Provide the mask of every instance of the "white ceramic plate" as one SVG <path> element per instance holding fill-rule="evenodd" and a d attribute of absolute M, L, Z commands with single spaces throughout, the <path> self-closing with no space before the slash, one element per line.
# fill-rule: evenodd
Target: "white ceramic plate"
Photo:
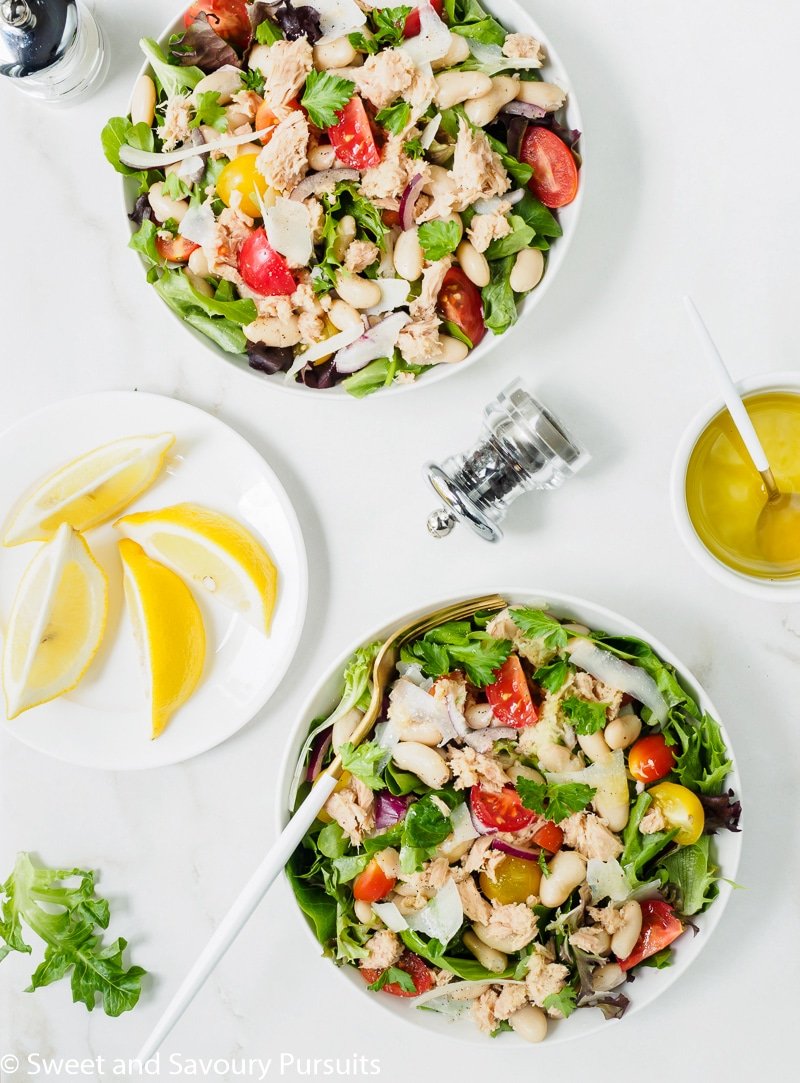
<path fill-rule="evenodd" d="M 622 1021 L 606 1021 L 599 1010 L 581 1010 L 565 1021 L 551 1022 L 545 1046 L 549 1047 L 617 1025 L 630 1026 L 632 1014 L 651 1003 L 681 976 L 702 950 L 721 917 L 732 889 L 728 883 L 720 883 L 720 895 L 708 911 L 697 916 L 698 935 L 684 935 L 675 945 L 674 965 L 664 970 L 644 968 L 637 971 L 635 982 L 622 987 L 631 1002 Z M 512 603 L 546 609 L 558 616 L 571 618 L 596 630 L 639 637 L 649 643 L 662 659 L 675 667 L 682 684 L 698 702 L 702 710 L 719 719 L 713 704 L 688 669 L 656 638 L 627 619 L 602 606 L 573 597 L 544 590 L 497 588 L 491 583 L 469 596 L 498 592 Z M 383 637 L 420 615 L 468 597 L 462 595 L 432 601 L 423 608 L 397 615 L 395 619 L 370 630 L 339 657 L 323 675 L 301 713 L 282 764 L 278 811 L 280 824 L 286 822 L 289 789 L 294 768 L 311 720 L 326 714 L 338 700 L 343 667 L 355 648 Z M 450 1021 L 434 1012 L 417 1010 L 411 1000 L 370 994 L 354 968 L 345 965 L 337 970 L 350 987 L 353 1013 L 372 1011 L 390 1012 L 396 1018 L 443 1037 L 486 1046 L 490 1040 L 478 1031 L 469 1018 Z M 742 834 L 722 831 L 714 837 L 722 877 L 735 882 L 741 850 Z M 296 919 L 318 960 L 316 965 L 331 967 L 332 961 L 319 957 L 319 945 L 300 910 L 295 908 Z M 532 1046 L 510 1032 L 497 1038 L 498 1050 L 523 1049 L 535 1056 Z M 743 799 L 736 762 L 726 784 L 733 787 L 739 799 Z M 729 753 L 734 758 L 729 737 L 723 726 L 722 731 Z"/>
<path fill-rule="evenodd" d="M 544 80 L 558 84 L 569 93 L 563 114 L 565 127 L 583 132 L 584 128 L 580 110 L 573 86 L 556 51 L 537 22 L 517 0 L 482 0 L 483 5 L 511 32 L 530 33 L 543 44 L 547 60 L 541 71 Z M 581 162 L 579 191 L 574 201 L 557 212 L 563 231 L 548 253 L 545 274 L 540 285 L 523 298 L 519 306 L 520 320 L 529 321 L 530 315 L 543 299 L 563 263 L 575 233 L 582 205 L 587 174 L 586 157 L 586 138 L 584 133 L 580 142 Z M 290 393 L 313 394 L 327 398 L 351 399 L 350 395 L 339 386 L 322 391 L 306 387 L 293 381 L 287 381 L 281 372 L 270 377 L 250 369 L 246 357 L 225 352 L 173 312 L 168 310 L 196 340 L 201 347 L 263 384 Z M 413 383 L 394 385 L 378 393 L 382 396 L 401 393 L 422 385 L 428 385 L 463 370 L 487 356 L 506 336 L 495 336 L 489 331 L 480 345 L 470 352 L 463 362 L 453 365 L 437 365 Z M 164 29 L 157 39 L 163 46 L 172 34 L 183 31 L 184 4 L 178 15 Z M 135 187 L 123 178 L 122 183 L 124 212 L 126 217 L 135 199 Z M 144 62 L 136 77 L 148 72 L 149 65 Z M 152 288 L 153 303 L 164 304 Z M 144 265 L 141 260 L 140 273 L 144 276 Z M 136 227 L 128 223 L 132 234 Z"/>
<path fill-rule="evenodd" d="M 153 509 L 185 501 L 200 503 L 234 516 L 261 538 L 279 570 L 279 591 L 271 636 L 264 637 L 237 615 L 200 597 L 207 635 L 206 669 L 202 683 L 157 740 L 151 741 L 144 679 L 123 599 L 121 570 L 116 545 L 119 535 L 109 522 L 86 533 L 86 540 L 109 577 L 109 620 L 103 644 L 84 679 L 72 692 L 3 723 L 8 731 L 35 749 L 79 765 L 118 770 L 148 768 L 179 762 L 219 744 L 247 723 L 275 691 L 294 654 L 302 628 L 307 602 L 307 559 L 300 528 L 285 491 L 265 460 L 241 437 L 222 422 L 193 406 L 163 396 L 134 392 L 98 393 L 54 404 L 23 419 L 0 436 L 0 515 L 4 516 L 26 489 L 57 467 L 94 448 L 123 436 L 173 431 L 177 438 L 164 473 L 128 510 Z M 4 628 L 21 574 L 36 551 L 38 542 L 0 550 L 0 615 Z"/>

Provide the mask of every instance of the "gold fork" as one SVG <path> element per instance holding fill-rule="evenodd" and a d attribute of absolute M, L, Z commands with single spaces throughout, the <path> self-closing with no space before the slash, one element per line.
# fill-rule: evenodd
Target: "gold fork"
<path fill-rule="evenodd" d="M 336 755 L 292 817 L 249 880 L 199 955 L 140 1051 L 137 1058 L 142 1065 L 152 1058 L 252 914 L 279 873 L 304 837 L 337 784 L 342 770 L 341 758 Z M 350 740 L 356 746 L 370 734 L 380 714 L 384 693 L 395 667 L 403 644 L 448 621 L 463 620 L 481 611 L 496 612 L 506 607 L 507 601 L 496 594 L 462 601 L 424 615 L 393 633 L 383 644 L 373 664 L 373 689 L 369 706 Z"/>

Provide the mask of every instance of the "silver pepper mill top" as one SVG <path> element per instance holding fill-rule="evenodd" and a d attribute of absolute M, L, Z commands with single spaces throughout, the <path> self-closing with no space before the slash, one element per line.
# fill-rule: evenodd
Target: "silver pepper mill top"
<path fill-rule="evenodd" d="M 447 537 L 459 519 L 465 522 L 481 537 L 494 543 L 503 537 L 500 524 L 514 500 L 525 492 L 556 488 L 590 461 L 590 455 L 568 432 L 558 419 L 526 389 L 519 379 L 510 384 L 485 408 L 483 431 L 477 443 L 465 453 L 448 458 L 440 464 L 430 463 L 425 468 L 429 481 L 445 505 L 432 513 L 427 522 L 428 531 L 435 538 Z"/>
<path fill-rule="evenodd" d="M 18 88 L 41 100 L 58 103 L 73 101 L 99 86 L 106 72 L 108 60 L 101 31 L 91 13 L 80 0 L 0 0 L 0 75 L 8 78 Z"/>

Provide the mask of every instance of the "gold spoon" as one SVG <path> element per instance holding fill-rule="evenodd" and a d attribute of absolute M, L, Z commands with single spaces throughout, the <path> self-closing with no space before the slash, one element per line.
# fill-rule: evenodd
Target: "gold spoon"
<path fill-rule="evenodd" d="M 341 758 L 337 755 L 330 765 L 321 773 L 313 787 L 294 814 L 217 927 L 170 1002 L 137 1056 L 139 1063 L 144 1064 L 152 1058 L 248 920 L 275 879 L 304 837 L 335 787 L 342 771 Z M 350 740 L 356 746 L 371 733 L 380 715 L 386 688 L 391 678 L 403 644 L 448 621 L 464 620 L 479 612 L 496 612 L 506 607 L 507 601 L 499 596 L 492 595 L 462 601 L 423 615 L 393 633 L 382 646 L 373 664 L 373 688 L 369 706 Z"/>
<path fill-rule="evenodd" d="M 800 570 L 800 494 L 780 491 L 763 447 L 750 417 L 722 358 L 698 310 L 689 296 L 684 296 L 684 304 L 708 362 L 718 381 L 730 416 L 743 441 L 747 452 L 762 479 L 766 492 L 766 501 L 759 514 L 755 527 L 756 536 L 760 549 L 767 560 L 783 571 Z"/>

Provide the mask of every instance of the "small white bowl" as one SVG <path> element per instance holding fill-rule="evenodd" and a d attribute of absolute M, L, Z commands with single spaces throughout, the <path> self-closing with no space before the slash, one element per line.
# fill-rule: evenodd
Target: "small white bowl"
<path fill-rule="evenodd" d="M 719 896 L 708 911 L 696 916 L 699 935 L 682 937 L 676 948 L 674 964 L 667 970 L 644 969 L 636 973 L 636 982 L 623 988 L 631 1003 L 621 1023 L 630 1025 L 630 1016 L 659 997 L 682 975 L 701 952 L 722 915 L 735 882 L 742 846 L 742 834 L 723 831 L 714 836 L 722 876 Z M 646 641 L 664 661 L 674 666 L 682 684 L 697 701 L 701 709 L 719 721 L 718 712 L 691 672 L 656 638 L 626 618 L 598 604 L 551 591 L 526 588 L 504 590 L 484 584 L 486 590 L 476 589 L 474 595 L 496 591 L 512 603 L 547 609 L 559 617 L 569 618 L 612 634 L 636 636 Z M 288 795 L 297 760 L 312 720 L 328 714 L 340 695 L 343 668 L 355 649 L 367 643 L 384 638 L 393 631 L 424 613 L 463 599 L 465 595 L 437 600 L 433 599 L 425 606 L 387 620 L 349 646 L 320 677 L 294 724 L 279 772 L 280 783 L 277 789 L 277 820 L 283 826 L 289 818 Z M 352 990 L 354 1017 L 362 1021 L 365 1011 L 388 1012 L 399 1021 L 414 1024 L 428 1033 L 488 1048 L 489 1040 L 467 1017 L 451 1021 L 434 1012 L 417 1010 L 412 1000 L 370 994 L 354 967 L 346 965 L 336 969 Z M 546 1042 L 547 1048 L 621 1024 L 605 1020 L 599 1010 L 581 1010 L 565 1021 L 551 1022 Z M 298 939 L 302 934 L 318 957 L 317 966 L 332 967 L 332 961 L 321 957 L 320 946 L 299 907 L 294 907 Z M 511 1032 L 499 1038 L 499 1055 L 512 1048 L 533 1053 L 531 1045 Z M 741 786 L 730 739 L 723 725 L 722 734 L 734 765 L 726 783 L 734 788 L 738 799 L 743 800 Z M 710 987 L 719 975 L 708 976 Z M 346 1014 L 346 1005 L 340 1006 L 343 1018 Z"/>
<path fill-rule="evenodd" d="M 586 177 L 586 140 L 582 118 L 573 86 L 557 53 L 538 24 L 518 0 L 485 0 L 484 5 L 510 32 L 521 32 L 533 35 L 544 47 L 546 61 L 541 71 L 544 79 L 557 84 L 569 93 L 564 112 L 567 128 L 581 130 L 581 163 L 578 193 L 572 203 L 556 212 L 564 234 L 556 239 L 548 253 L 545 274 L 540 284 L 518 304 L 519 321 L 526 320 L 542 300 L 556 277 L 573 239 L 582 207 Z M 284 373 L 267 376 L 250 368 L 246 356 L 227 353 L 184 321 L 180 316 L 168 309 L 172 318 L 180 322 L 201 347 L 261 384 L 280 391 L 330 399 L 350 400 L 351 396 L 339 385 L 323 390 L 307 387 L 293 380 L 287 381 Z M 491 353 L 515 329 L 511 328 L 504 335 L 496 336 L 488 331 L 481 343 L 469 353 L 465 360 L 457 364 L 435 366 L 413 383 L 395 384 L 375 394 L 382 398 L 389 394 L 398 394 L 435 383 L 469 367 Z M 162 45 L 174 34 L 183 30 L 184 3 L 180 11 L 156 39 Z M 125 178 L 121 178 L 122 201 L 126 218 L 134 199 L 135 187 Z M 149 72 L 149 62 L 145 62 L 137 73 L 137 78 Z M 144 277 L 144 262 L 140 260 L 142 277 Z M 155 300 L 164 304 L 151 288 Z"/>
<path fill-rule="evenodd" d="M 713 555 L 700 539 L 690 518 L 687 505 L 685 487 L 686 474 L 690 458 L 698 439 L 711 420 L 724 409 L 724 403 L 718 398 L 707 403 L 695 416 L 687 427 L 674 456 L 671 479 L 671 499 L 674 518 L 679 535 L 691 554 L 704 569 L 721 583 L 751 597 L 788 603 L 800 600 L 800 576 L 793 579 L 762 579 L 750 576 L 731 568 Z M 766 391 L 787 391 L 800 393 L 800 371 L 783 371 L 775 373 L 748 377 L 736 382 L 737 390 L 743 395 Z"/>

